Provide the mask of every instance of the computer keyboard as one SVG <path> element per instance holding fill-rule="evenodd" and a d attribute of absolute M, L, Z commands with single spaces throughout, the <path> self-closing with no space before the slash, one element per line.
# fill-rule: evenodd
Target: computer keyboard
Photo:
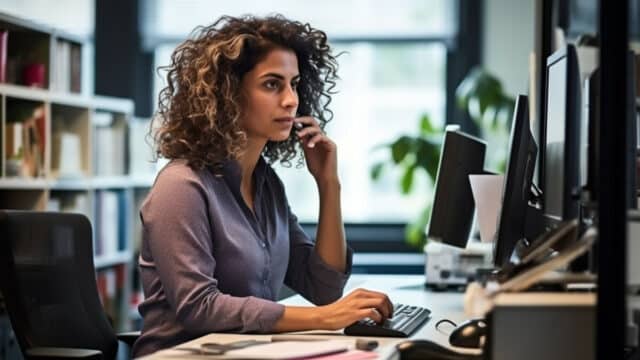
<path fill-rule="evenodd" d="M 425 322 L 429 320 L 431 311 L 425 308 L 401 304 L 394 304 L 394 313 L 392 318 L 385 320 L 385 323 L 379 324 L 368 318 L 356 322 L 346 327 L 343 332 L 347 335 L 366 336 L 395 337 L 407 337 L 421 327 Z"/>

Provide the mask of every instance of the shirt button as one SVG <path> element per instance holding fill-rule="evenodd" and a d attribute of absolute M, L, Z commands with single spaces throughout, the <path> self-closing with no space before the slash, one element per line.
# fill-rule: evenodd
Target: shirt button
<path fill-rule="evenodd" d="M 261 247 L 265 248 L 266 247 L 266 243 L 265 242 L 261 242 Z"/>

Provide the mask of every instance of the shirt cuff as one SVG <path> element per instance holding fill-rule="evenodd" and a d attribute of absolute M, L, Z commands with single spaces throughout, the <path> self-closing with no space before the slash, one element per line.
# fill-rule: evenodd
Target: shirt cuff
<path fill-rule="evenodd" d="M 338 289 L 342 291 L 351 274 L 352 268 L 353 250 L 347 246 L 346 263 L 345 273 L 341 272 L 327 265 L 315 251 L 312 251 L 309 257 L 309 268 L 313 276 L 316 280 L 329 288 Z"/>
<path fill-rule="evenodd" d="M 259 324 L 259 328 L 252 331 L 257 331 L 261 333 L 267 333 L 272 332 L 278 320 L 283 316 L 285 307 L 284 305 L 268 300 L 253 297 L 246 305 L 258 310 L 256 311 L 257 317 L 257 323 Z"/>

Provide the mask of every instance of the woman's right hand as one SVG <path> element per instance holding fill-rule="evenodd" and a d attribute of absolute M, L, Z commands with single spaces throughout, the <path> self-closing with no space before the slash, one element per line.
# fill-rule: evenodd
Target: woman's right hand
<path fill-rule="evenodd" d="M 363 289 L 356 289 L 344 297 L 328 305 L 322 306 L 318 308 L 321 321 L 324 329 L 331 330 L 336 330 L 341 329 L 357 321 L 368 317 L 378 323 L 382 322 L 393 315 L 393 305 L 386 294 L 374 291 Z"/>

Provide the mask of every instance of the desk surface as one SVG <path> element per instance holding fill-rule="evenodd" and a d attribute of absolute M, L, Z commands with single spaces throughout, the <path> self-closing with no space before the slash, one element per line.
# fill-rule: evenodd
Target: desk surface
<path fill-rule="evenodd" d="M 428 308 L 432 311 L 431 318 L 424 326 L 410 337 L 431 340 L 448 347 L 448 334 L 453 329 L 451 325 L 444 323 L 440 325 L 439 330 L 435 329 L 435 323 L 441 319 L 448 319 L 458 323 L 467 319 L 463 311 L 463 294 L 458 292 L 435 292 L 424 289 L 424 275 L 352 275 L 345 289 L 345 295 L 355 288 L 363 288 L 380 291 L 387 293 L 392 302 L 420 306 Z M 201 355 L 192 355 L 187 351 L 176 349 L 180 348 L 198 348 L 200 344 L 207 342 L 224 343 L 248 339 L 269 340 L 271 335 L 254 335 L 219 333 L 212 333 L 182 344 L 174 348 L 160 351 L 149 356 L 144 359 L 172 359 L 185 358 L 202 359 Z M 388 358 L 393 352 L 394 345 L 407 339 L 389 338 L 378 338 L 379 346 L 378 351 L 382 359 Z M 345 336 L 340 332 L 314 331 L 308 331 L 299 334 L 327 335 L 327 338 L 347 339 L 354 338 Z M 280 301 L 286 305 L 312 305 L 301 296 L 297 295 Z M 463 352 L 465 349 L 455 349 Z"/>

